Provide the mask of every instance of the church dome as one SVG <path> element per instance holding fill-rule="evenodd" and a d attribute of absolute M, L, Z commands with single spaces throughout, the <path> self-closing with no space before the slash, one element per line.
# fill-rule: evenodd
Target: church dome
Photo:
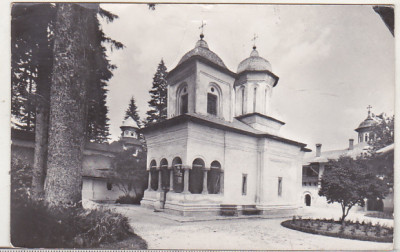
<path fill-rule="evenodd" d="M 376 125 L 378 122 L 375 120 L 369 115 L 368 116 L 364 121 L 362 121 L 356 130 L 357 131 L 361 130 L 362 129 L 369 128 Z"/>
<path fill-rule="evenodd" d="M 179 65 L 186 61 L 190 58 L 194 56 L 199 56 L 208 60 L 224 68 L 227 68 L 219 56 L 210 50 L 207 43 L 204 39 L 203 41 L 203 36 L 199 36 L 202 38 L 196 42 L 195 48 L 186 53 L 181 59 L 178 64 Z"/>
<path fill-rule="evenodd" d="M 259 56 L 258 52 L 254 46 L 249 58 L 244 59 L 239 65 L 237 71 L 238 74 L 245 71 L 263 71 L 267 70 L 271 72 L 272 72 L 272 68 L 270 62 L 265 59 Z"/>

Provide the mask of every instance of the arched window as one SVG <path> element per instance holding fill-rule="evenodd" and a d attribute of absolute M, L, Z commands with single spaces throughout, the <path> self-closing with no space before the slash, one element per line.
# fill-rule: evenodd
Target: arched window
<path fill-rule="evenodd" d="M 183 191 L 184 181 L 183 171 L 182 166 L 182 162 L 180 157 L 175 157 L 172 162 L 172 166 L 174 170 L 174 177 L 173 186 L 174 192 L 175 192 L 179 193 Z"/>
<path fill-rule="evenodd" d="M 161 174 L 162 182 L 161 180 L 162 185 L 162 189 L 169 189 L 169 175 L 168 166 L 168 162 L 165 158 L 163 159 L 162 159 L 160 163 Z"/>
<path fill-rule="evenodd" d="M 188 88 L 186 84 L 182 84 L 181 87 L 179 87 L 177 94 L 177 110 L 179 115 L 183 114 L 188 113 Z"/>
<path fill-rule="evenodd" d="M 307 206 L 311 206 L 311 198 L 310 194 L 306 194 L 305 197 L 305 205 Z"/>
<path fill-rule="evenodd" d="M 212 83 L 208 89 L 207 96 L 207 113 L 213 115 L 218 115 L 220 112 L 220 107 L 221 91 L 218 85 L 214 83 Z"/>
<path fill-rule="evenodd" d="M 368 135 L 369 134 L 365 133 L 365 142 L 369 141 L 368 140 Z"/>
<path fill-rule="evenodd" d="M 157 190 L 158 188 L 158 171 L 156 170 L 157 166 L 156 161 L 154 160 L 152 160 L 150 164 L 151 181 L 151 187 L 153 190 Z"/>
<path fill-rule="evenodd" d="M 192 169 L 190 170 L 189 177 L 189 191 L 193 194 L 198 194 L 202 193 L 203 187 L 203 170 L 205 166 L 205 164 L 203 160 L 199 158 L 198 158 L 193 161 L 192 165 Z"/>
<path fill-rule="evenodd" d="M 214 161 L 211 163 L 210 170 L 208 173 L 207 181 L 208 189 L 209 194 L 216 194 L 220 193 L 221 189 L 221 178 L 222 174 L 221 171 L 221 166 L 219 162 L 218 161 Z"/>

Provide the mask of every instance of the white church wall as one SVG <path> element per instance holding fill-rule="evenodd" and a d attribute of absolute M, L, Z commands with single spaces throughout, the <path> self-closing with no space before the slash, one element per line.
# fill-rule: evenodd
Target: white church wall
<path fill-rule="evenodd" d="M 187 84 L 188 88 L 188 112 L 194 112 L 195 100 L 195 89 L 196 77 L 195 79 L 196 65 L 193 63 L 187 65 L 180 71 L 172 76 L 168 76 L 168 96 L 167 117 L 170 118 L 180 115 L 179 114 L 177 93 L 182 84 Z"/>
<path fill-rule="evenodd" d="M 268 139 L 265 146 L 266 155 L 264 157 L 263 188 L 262 204 L 273 205 L 286 205 L 299 206 L 300 204 L 301 187 L 302 165 L 301 167 L 302 153 L 300 147 Z M 282 178 L 282 190 L 281 195 L 278 195 L 278 190 L 279 178 Z"/>
<path fill-rule="evenodd" d="M 158 130 L 154 130 L 150 133 L 146 133 L 147 151 L 147 170 L 150 166 L 150 162 L 154 159 L 157 163 L 157 167 L 159 167 L 161 159 L 166 158 L 169 166 L 172 164 L 172 160 L 176 157 L 180 157 L 183 163 L 186 164 L 187 156 L 187 144 L 188 134 L 187 123 L 181 123 L 181 124 L 166 128 Z"/>
<path fill-rule="evenodd" d="M 257 167 L 257 139 L 253 137 L 231 132 L 227 132 L 226 137 L 226 154 L 225 187 L 225 199 L 226 203 L 241 204 L 255 204 L 257 181 L 257 175 L 256 171 Z M 242 183 L 243 175 L 247 175 L 247 183 L 245 196 L 242 192 Z"/>
<path fill-rule="evenodd" d="M 208 88 L 211 83 L 217 84 L 221 90 L 222 94 L 219 98 L 220 108 L 221 109 L 218 113 L 217 117 L 223 118 L 228 121 L 232 121 L 233 107 L 231 96 L 233 95 L 233 88 L 234 78 L 225 73 L 219 71 L 201 62 L 197 62 L 197 66 L 196 71 L 197 71 L 196 90 L 196 112 L 207 116 L 207 94 Z"/>

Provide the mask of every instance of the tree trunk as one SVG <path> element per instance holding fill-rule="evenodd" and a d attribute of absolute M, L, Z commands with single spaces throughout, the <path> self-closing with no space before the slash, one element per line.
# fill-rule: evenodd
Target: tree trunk
<path fill-rule="evenodd" d="M 52 43 L 48 44 L 47 43 L 43 45 L 39 43 L 39 54 L 40 56 L 38 69 L 37 88 L 37 97 L 36 99 L 37 103 L 35 129 L 35 146 L 33 170 L 32 187 L 32 197 L 35 199 L 39 199 L 44 197 L 44 183 L 46 175 L 47 166 L 48 134 L 49 124 L 50 94 L 51 72 L 53 64 L 52 58 L 52 54 L 49 53 L 49 49 L 53 47 Z"/>
<path fill-rule="evenodd" d="M 45 200 L 51 205 L 76 204 L 80 204 L 81 199 L 82 179 L 82 169 L 83 149 L 85 141 L 87 81 L 88 78 L 86 57 L 89 52 L 88 47 L 88 35 L 93 27 L 89 25 L 91 18 L 96 17 L 95 14 L 75 4 L 67 3 L 57 3 L 57 13 L 55 25 L 54 56 L 54 60 L 51 90 L 50 93 L 50 110 L 48 148 L 47 175 L 45 183 Z"/>
<path fill-rule="evenodd" d="M 35 136 L 35 143 L 34 162 L 33 166 L 32 189 L 32 198 L 37 199 L 43 198 L 44 194 L 44 183 L 46 174 L 47 152 L 48 137 L 49 109 L 48 105 L 44 104 L 39 104 L 36 111 Z"/>

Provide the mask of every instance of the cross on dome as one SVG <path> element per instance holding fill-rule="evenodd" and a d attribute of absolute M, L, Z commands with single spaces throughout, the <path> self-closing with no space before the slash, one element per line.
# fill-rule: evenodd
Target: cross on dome
<path fill-rule="evenodd" d="M 252 37 L 253 45 L 253 49 L 256 49 L 256 45 L 255 45 L 257 37 L 258 38 L 257 34 L 254 34 L 253 39 Z"/>
<path fill-rule="evenodd" d="M 204 37 L 204 32 L 203 34 L 204 30 L 204 26 L 207 24 L 203 22 L 205 21 L 202 20 L 202 23 L 200 27 L 198 28 L 202 30 L 201 31 L 200 38 L 203 39 Z"/>
<path fill-rule="evenodd" d="M 368 116 L 370 116 L 370 111 L 371 113 L 370 109 L 373 107 L 370 105 L 369 104 L 367 108 L 368 110 Z"/>

